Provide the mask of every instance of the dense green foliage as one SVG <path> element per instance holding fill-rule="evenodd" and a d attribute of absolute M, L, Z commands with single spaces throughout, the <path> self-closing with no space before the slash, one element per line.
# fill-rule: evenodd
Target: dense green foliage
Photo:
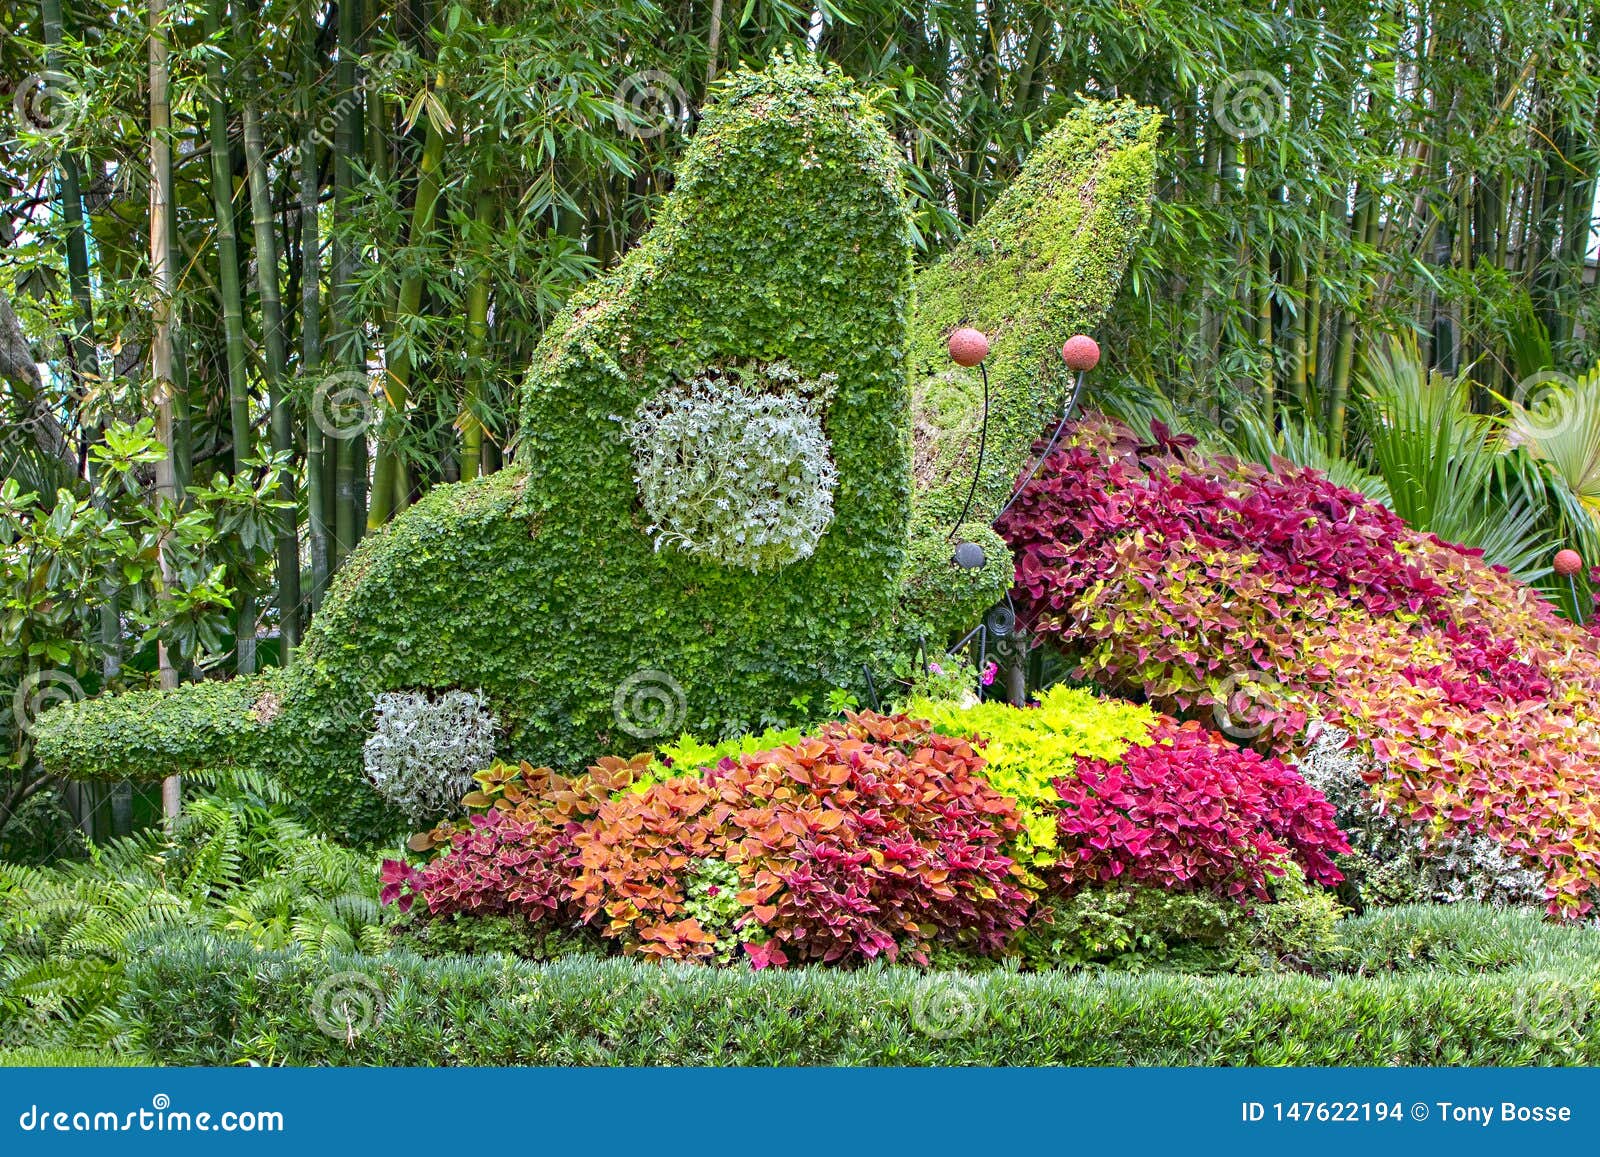
<path fill-rule="evenodd" d="M 160 931 L 199 930 L 262 948 L 300 946 L 313 953 L 328 950 L 382 952 L 388 936 L 379 928 L 375 861 L 311 834 L 293 819 L 280 793 L 269 782 L 249 776 L 220 785 L 221 790 L 193 799 L 172 833 L 154 829 L 95 847 L 87 861 L 40 869 L 0 864 L 0 1038 L 8 1047 L 77 1048 L 123 1052 L 137 1047 L 118 1006 L 128 962 L 136 956 L 139 939 Z"/>
<path fill-rule="evenodd" d="M 159 1063 L 232 1064 L 245 1059 L 296 1064 L 620 1064 L 1051 1065 L 1055 1064 L 1456 1065 L 1593 1064 L 1599 1058 L 1600 945 L 1589 930 L 1550 927 L 1536 917 L 1462 905 L 1448 910 L 1406 909 L 1344 922 L 1337 947 L 1312 963 L 1314 974 L 1211 978 L 1160 972 L 1129 974 L 993 972 L 977 976 L 879 967 L 845 973 L 815 969 L 754 973 L 583 959 L 536 965 L 504 956 L 427 960 L 401 953 L 380 957 L 272 952 L 190 936 L 152 944 L 132 962 L 124 1014 L 140 1025 L 139 1042 Z M 328 995 L 342 990 L 377 998 L 354 1007 L 350 1031 L 326 1031 Z"/>
<path fill-rule="evenodd" d="M 1017 947 L 1021 966 L 1033 970 L 1097 967 L 1139 971 L 1154 968 L 1200 974 L 1223 973 L 1248 974 L 1306 967 L 1310 961 L 1339 954 L 1339 921 L 1344 912 L 1327 890 L 1307 884 L 1298 869 L 1292 868 L 1274 884 L 1274 901 L 1245 908 L 1206 892 L 1173 891 L 1163 887 L 1117 887 L 1087 890 L 1045 901 L 1019 937 Z M 991 963 L 964 959 L 959 962 L 968 969 Z"/>
<path fill-rule="evenodd" d="M 64 843 L 59 805 L 33 758 L 34 727 L 47 708 L 98 691 L 140 685 L 147 672 L 123 667 L 123 657 L 141 643 L 159 643 L 176 664 L 199 663 L 223 649 L 235 605 L 249 601 L 253 587 L 265 580 L 274 518 L 283 506 L 276 475 L 213 477 L 209 485 L 190 486 L 180 502 L 145 495 L 143 473 L 167 456 L 147 421 L 135 427 L 112 426 L 89 452 L 95 478 L 86 498 L 65 487 L 50 494 L 26 490 L 15 476 L 0 481 L 0 769 L 0 845 L 45 856 Z M 110 835 L 108 817 L 89 810 L 82 827 L 89 837 Z M 96 785 L 81 796 L 104 800 L 106 786 Z"/>
<path fill-rule="evenodd" d="M 482 688 L 505 729 L 508 753 L 558 767 L 637 746 L 670 727 L 718 737 L 787 719 L 794 699 L 855 681 L 873 629 L 892 604 L 904 549 L 908 489 L 904 347 L 910 276 L 907 226 L 897 170 L 882 123 L 847 79 L 810 63 L 785 62 L 732 80 L 697 136 L 655 228 L 612 274 L 594 283 L 550 329 L 524 387 L 524 436 L 515 466 L 473 484 L 437 488 L 350 557 L 306 641 L 301 662 L 279 681 L 229 689 L 153 694 L 60 711 L 41 731 L 39 753 L 50 769 L 85 777 L 167 772 L 217 758 L 273 769 L 329 830 L 356 840 L 380 838 L 401 826 L 361 779 L 359 725 L 377 692 L 409 688 Z M 760 577 L 652 543 L 639 508 L 632 461 L 617 420 L 705 370 L 748 362 L 787 363 L 805 379 L 838 375 L 824 418 L 838 479 L 833 522 L 812 556 Z M 665 707 L 665 721 L 641 714 L 635 692 Z"/>

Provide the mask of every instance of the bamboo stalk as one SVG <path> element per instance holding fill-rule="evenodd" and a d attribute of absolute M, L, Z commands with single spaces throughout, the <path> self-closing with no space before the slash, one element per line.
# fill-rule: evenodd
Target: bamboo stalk
<path fill-rule="evenodd" d="M 83 208 L 81 177 L 78 156 L 68 149 L 61 154 L 57 170 L 58 195 L 64 227 L 63 248 L 68 274 L 69 294 L 75 308 L 69 344 L 72 355 L 77 388 L 81 392 L 87 389 L 89 380 L 97 375 L 97 357 L 93 336 L 93 305 L 90 288 L 88 244 Z M 51 73 L 59 71 L 59 48 L 62 39 L 64 18 L 61 0 L 41 0 L 41 21 L 46 53 L 46 69 Z"/>
<path fill-rule="evenodd" d="M 241 474 L 243 461 L 249 457 L 251 436 L 247 367 L 234 206 L 232 171 L 223 78 L 219 51 L 207 52 L 205 68 L 208 90 L 208 123 L 211 188 L 224 326 L 233 474 Z M 203 24 L 207 38 L 219 49 L 220 19 L 226 0 L 214 0 L 204 9 Z"/>
<path fill-rule="evenodd" d="M 301 239 L 301 370 L 305 381 L 315 381 L 321 367 L 322 351 L 320 286 L 321 274 L 320 233 L 318 219 L 320 188 L 317 140 L 311 95 L 315 74 L 317 21 L 308 14 L 300 61 L 299 95 L 302 130 L 299 148 L 300 185 L 299 220 Z M 311 568 L 310 608 L 313 615 L 319 610 L 329 575 L 329 539 L 323 462 L 326 437 L 315 420 L 305 422 L 306 455 L 305 462 L 307 518 Z"/>
<path fill-rule="evenodd" d="M 220 29 L 227 0 L 212 0 L 203 12 L 203 29 L 214 50 L 206 54 L 210 175 L 225 342 L 233 475 L 241 475 L 252 448 L 249 409 L 249 391 L 231 159 L 221 58 Z M 253 674 L 255 667 L 255 602 L 242 583 L 237 583 L 235 626 L 235 668 L 238 674 Z"/>
<path fill-rule="evenodd" d="M 498 220 L 498 202 L 493 188 L 481 188 L 477 196 L 474 217 L 474 228 L 479 240 L 478 266 L 468 297 L 466 312 L 466 348 L 467 362 L 462 410 L 459 423 L 462 434 L 460 476 L 462 481 L 471 481 L 481 473 L 484 428 L 479 412 L 481 405 L 482 368 L 487 342 L 487 319 L 493 275 L 492 235 Z"/>
<path fill-rule="evenodd" d="M 150 173 L 149 184 L 149 225 L 152 314 L 151 364 L 157 414 L 157 435 L 169 454 L 155 464 L 156 495 L 176 504 L 179 497 L 172 451 L 172 256 L 169 229 L 172 177 L 170 131 L 168 22 L 164 0 L 149 0 L 148 76 Z M 181 813 L 181 780 L 175 775 L 164 778 L 162 786 L 163 812 L 171 824 Z M 158 638 L 157 649 L 160 686 L 168 691 L 178 686 L 178 675 L 164 638 Z M 157 544 L 162 579 L 160 597 L 167 600 L 174 576 L 167 542 Z"/>
<path fill-rule="evenodd" d="M 1353 364 L 1356 329 L 1355 318 L 1361 307 L 1362 295 L 1360 285 L 1362 273 L 1362 258 L 1358 255 L 1352 269 L 1353 283 L 1350 302 L 1339 314 L 1338 335 L 1330 384 L 1327 434 L 1329 446 L 1333 453 L 1340 454 L 1344 448 L 1348 398 Z M 1351 228 L 1351 241 L 1364 242 L 1373 213 L 1373 195 L 1364 184 L 1358 184 L 1355 201 L 1356 206 Z"/>
<path fill-rule="evenodd" d="M 334 212 L 336 220 L 347 224 L 353 213 L 355 178 L 353 163 L 361 154 L 363 137 L 362 110 L 357 81 L 357 63 L 361 39 L 361 5 L 353 2 L 338 5 L 338 58 L 335 87 L 338 94 L 338 113 L 333 144 L 334 168 Z M 362 496 L 358 493 L 356 440 L 365 441 L 365 431 L 333 437 L 331 500 L 334 551 L 331 569 L 335 573 L 358 542 L 362 524 L 358 514 Z M 337 363 L 357 372 L 365 370 L 365 354 L 352 298 L 354 256 L 342 230 L 334 234 L 332 297 L 334 356 Z"/>
<path fill-rule="evenodd" d="M 288 456 L 293 450 L 293 419 L 284 390 L 287 360 L 278 273 L 279 257 L 260 117 L 255 101 L 256 75 L 248 53 L 242 62 L 241 108 L 246 172 L 249 190 L 270 413 L 271 446 L 275 454 Z M 279 512 L 276 548 L 276 570 L 282 666 L 289 666 L 299 642 L 300 584 L 299 545 L 294 471 L 287 461 L 279 474 L 280 498 L 289 504 Z M 235 8 L 236 26 L 244 25 L 239 43 L 253 43 L 251 22 L 243 22 Z"/>
<path fill-rule="evenodd" d="M 405 324 L 420 313 L 423 284 L 421 272 L 411 272 L 401 281 L 390 329 L 390 342 L 386 349 L 385 391 L 392 418 L 380 440 L 372 490 L 373 498 L 367 521 L 368 530 L 380 529 L 404 503 L 398 500 L 397 482 L 402 474 L 398 442 L 402 436 L 414 362 L 407 343 L 395 341 Z M 428 115 L 417 185 L 408 238 L 411 245 L 419 245 L 432 229 L 440 191 L 440 174 L 445 142 L 441 115 Z M 435 94 L 444 90 L 447 82 L 442 72 L 435 78 Z"/>

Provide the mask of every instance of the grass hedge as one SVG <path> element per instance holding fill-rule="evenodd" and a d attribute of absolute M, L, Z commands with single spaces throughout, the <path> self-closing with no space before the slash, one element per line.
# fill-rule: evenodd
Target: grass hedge
<path fill-rule="evenodd" d="M 296 1065 L 1520 1065 L 1600 1063 L 1600 937 L 1591 929 L 1551 927 L 1531 915 L 1462 907 L 1398 909 L 1346 922 L 1347 950 L 1314 964 L 1321 974 L 1206 977 L 1171 973 L 924 973 L 908 968 L 753 972 L 576 958 L 541 964 L 494 956 L 427 960 L 405 953 L 376 957 L 265 952 L 201 936 L 157 941 L 129 962 L 124 1012 L 139 1025 L 140 1044 L 157 1063 L 219 1065 L 251 1060 Z M 348 1037 L 337 1012 L 343 992 L 359 1033 Z M 362 1002 L 377 986 L 381 1016 Z"/>

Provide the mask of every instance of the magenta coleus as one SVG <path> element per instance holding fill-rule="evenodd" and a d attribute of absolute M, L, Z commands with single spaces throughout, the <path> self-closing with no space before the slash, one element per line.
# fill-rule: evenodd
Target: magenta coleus
<path fill-rule="evenodd" d="M 1196 724 L 1161 720 L 1147 745 L 1131 747 L 1120 761 L 1080 760 L 1075 774 L 1055 781 L 1062 805 L 1056 821 L 1060 860 L 1049 872 L 1052 884 L 1065 891 L 1116 883 L 1136 883 L 1186 891 L 1208 890 L 1233 899 L 1269 899 L 1268 876 L 1282 874 L 1285 860 L 1299 864 L 1309 881 L 1330 886 L 1343 880 L 1331 857 L 1351 850 L 1335 821 L 1333 807 L 1296 772 L 1277 760 L 1232 745 Z"/>

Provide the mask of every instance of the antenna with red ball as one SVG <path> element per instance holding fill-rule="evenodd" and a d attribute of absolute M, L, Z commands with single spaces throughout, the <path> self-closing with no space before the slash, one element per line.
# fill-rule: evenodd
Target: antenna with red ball
<path fill-rule="evenodd" d="M 983 385 L 983 405 L 978 452 L 971 485 L 962 511 L 947 536 L 947 541 L 953 538 L 969 513 L 981 472 L 985 452 L 990 400 L 989 383 L 983 362 L 990 350 L 987 336 L 975 328 L 963 327 L 953 332 L 948 341 L 949 357 L 959 365 L 969 368 L 976 365 L 980 369 Z M 982 551 L 973 544 L 962 543 L 963 547 L 971 545 L 978 549 L 980 561 L 976 564 L 981 566 Z M 958 563 L 962 552 L 958 547 L 957 555 Z"/>
<path fill-rule="evenodd" d="M 1069 369 L 1076 371 L 1077 377 L 1073 389 L 1066 402 L 1060 419 L 1045 449 L 1035 460 L 1027 475 L 1017 486 L 997 517 L 1007 512 L 1050 455 L 1073 414 L 1084 385 L 1085 375 L 1097 365 L 1100 358 L 1099 345 L 1090 336 L 1079 334 L 1068 338 L 1061 350 L 1061 357 Z"/>
<path fill-rule="evenodd" d="M 1572 597 L 1573 609 L 1578 625 L 1585 625 L 1586 616 L 1578 596 L 1575 576 L 1583 567 L 1582 557 L 1573 549 L 1562 549 L 1555 554 L 1552 565 L 1556 574 L 1567 579 Z"/>

